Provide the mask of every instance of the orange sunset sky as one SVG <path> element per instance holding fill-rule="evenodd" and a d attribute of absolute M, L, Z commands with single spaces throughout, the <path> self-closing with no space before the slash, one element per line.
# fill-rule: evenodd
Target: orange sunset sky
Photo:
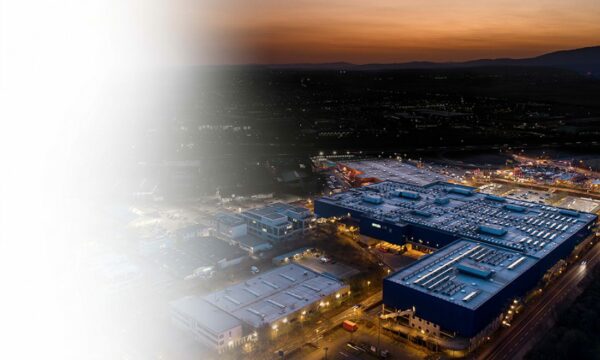
<path fill-rule="evenodd" d="M 479 0 L 475 1 L 457 0 L 374 1 L 360 0 L 331 0 L 327 1 L 305 0 L 211 0 L 200 3 L 193 0 L 179 0 L 175 26 L 183 34 L 188 62 L 220 64 L 227 63 L 285 63 L 346 61 L 355 63 L 398 62 L 417 60 L 448 61 L 482 58 L 513 57 L 528 57 L 555 50 L 600 45 L 600 0 Z"/>

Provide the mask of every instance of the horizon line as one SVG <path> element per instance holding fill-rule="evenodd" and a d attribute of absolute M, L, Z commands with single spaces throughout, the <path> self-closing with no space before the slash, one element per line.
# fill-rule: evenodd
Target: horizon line
<path fill-rule="evenodd" d="M 217 64 L 213 63 L 209 64 L 177 65 L 171 67 L 196 67 L 243 66 L 300 66 L 298 65 L 308 66 L 327 65 L 342 64 L 354 66 L 377 65 L 396 65 L 417 63 L 430 64 L 460 64 L 478 61 L 514 60 L 521 60 L 534 59 L 546 55 L 556 53 L 596 48 L 600 48 L 600 44 L 582 47 L 562 49 L 541 53 L 535 56 L 523 57 L 474 58 L 467 60 L 449 60 L 445 61 L 425 60 L 417 60 L 386 62 L 375 62 L 359 63 L 342 60 L 333 61 L 311 62 L 293 62 L 271 63 L 225 63 Z"/>

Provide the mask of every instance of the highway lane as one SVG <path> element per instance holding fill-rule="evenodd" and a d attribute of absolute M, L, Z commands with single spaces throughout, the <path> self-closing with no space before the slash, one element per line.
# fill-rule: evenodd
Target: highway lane
<path fill-rule="evenodd" d="M 522 349 L 526 345 L 542 323 L 547 320 L 547 316 L 564 297 L 568 294 L 571 289 L 574 289 L 590 270 L 600 262 L 600 246 L 593 246 L 580 260 L 587 261 L 587 265 L 574 264 L 565 274 L 557 279 L 555 283 L 548 287 L 544 296 L 536 301 L 532 308 L 528 309 L 517 318 L 508 331 L 504 332 L 494 343 L 495 345 L 485 350 L 476 357 L 479 359 L 494 360 L 513 359 Z"/>

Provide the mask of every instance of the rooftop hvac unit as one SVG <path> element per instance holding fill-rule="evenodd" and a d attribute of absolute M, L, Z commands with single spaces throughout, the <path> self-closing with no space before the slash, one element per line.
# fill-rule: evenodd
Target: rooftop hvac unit
<path fill-rule="evenodd" d="M 559 214 L 560 213 L 567 216 L 574 217 L 579 217 L 579 213 L 575 211 L 564 209 L 559 210 Z"/>

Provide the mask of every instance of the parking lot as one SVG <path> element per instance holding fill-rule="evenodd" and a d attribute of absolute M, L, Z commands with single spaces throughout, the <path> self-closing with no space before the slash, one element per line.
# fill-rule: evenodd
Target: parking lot
<path fill-rule="evenodd" d="M 600 210 L 600 201 L 595 200 L 586 198 L 582 198 L 570 196 L 567 196 L 556 203 L 556 207 L 557 206 L 574 210 L 582 211 L 587 212 L 595 212 Z"/>
<path fill-rule="evenodd" d="M 529 189 L 519 188 L 515 188 L 509 191 L 502 195 L 508 197 L 520 200 L 537 203 L 544 204 L 550 204 L 550 200 L 551 194 L 547 192 L 533 190 Z"/>
<path fill-rule="evenodd" d="M 437 181 L 444 181 L 448 180 L 449 176 L 443 175 L 435 171 L 433 167 L 429 165 L 426 167 L 417 167 L 412 163 L 400 161 L 396 159 L 378 159 L 374 160 L 365 160 L 341 162 L 348 167 L 360 171 L 362 174 L 358 177 L 365 178 L 376 178 L 380 180 L 391 180 L 408 183 L 422 185 Z"/>
<path fill-rule="evenodd" d="M 489 183 L 484 185 L 483 185 L 478 188 L 480 192 L 488 194 L 496 195 L 500 196 L 506 193 L 515 187 L 506 184 L 496 183 Z"/>
<path fill-rule="evenodd" d="M 548 192 L 519 187 L 505 184 L 492 183 L 481 186 L 479 190 L 485 193 L 496 195 L 509 197 L 520 200 L 549 205 L 585 212 L 595 212 L 600 211 L 600 201 L 592 199 L 573 196 L 569 196 L 559 191 L 555 192 Z"/>
<path fill-rule="evenodd" d="M 327 348 L 327 359 L 375 359 L 374 355 L 369 352 L 371 346 L 376 346 L 379 341 L 380 349 L 384 349 L 389 351 L 388 359 L 397 359 L 406 360 L 423 359 L 428 354 L 411 345 L 395 340 L 388 336 L 382 331 L 380 337 L 377 326 L 371 323 L 360 322 L 358 331 L 352 334 L 340 327 L 332 331 L 320 340 L 316 346 L 306 346 L 299 351 L 293 354 L 290 359 L 320 360 L 325 358 L 325 348 Z M 350 341 L 351 345 L 347 345 Z"/>

